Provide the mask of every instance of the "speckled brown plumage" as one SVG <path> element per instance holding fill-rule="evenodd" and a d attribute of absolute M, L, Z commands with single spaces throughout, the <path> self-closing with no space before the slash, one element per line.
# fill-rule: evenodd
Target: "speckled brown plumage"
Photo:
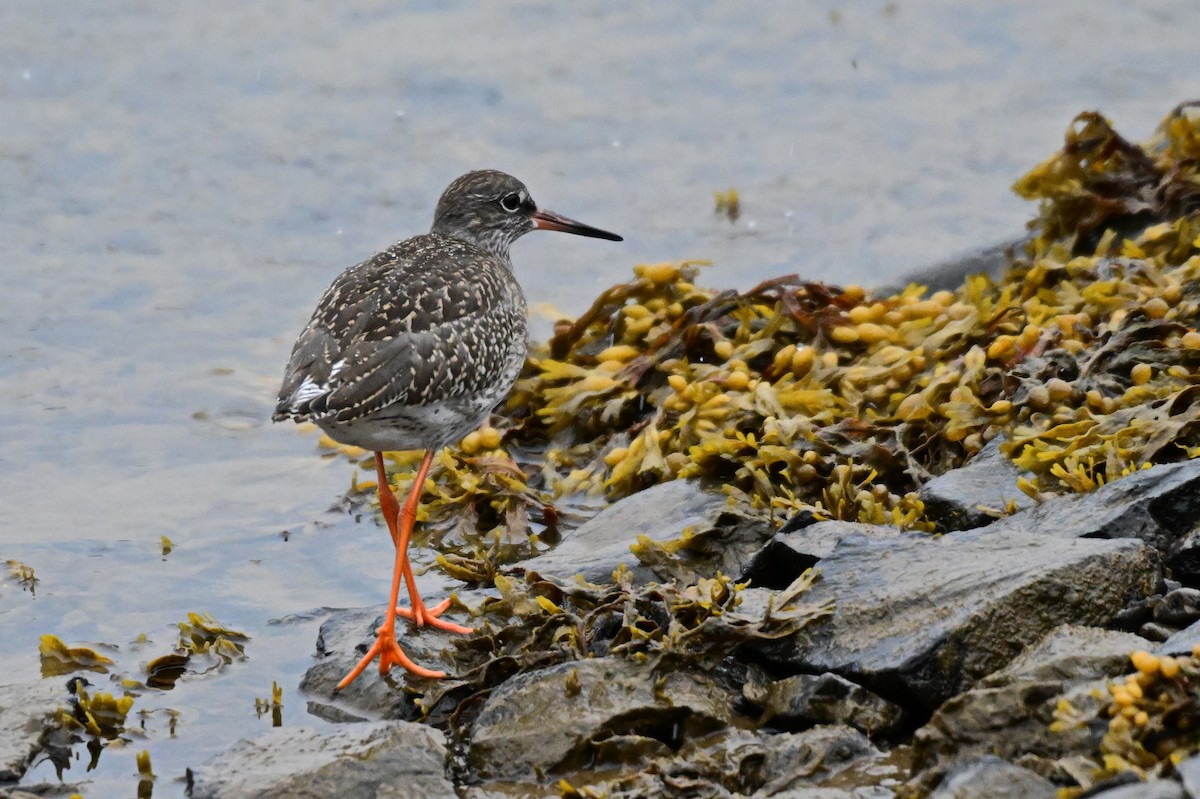
<path fill-rule="evenodd" d="M 503 173 L 487 170 L 465 174 L 449 186 L 438 203 L 431 233 L 407 239 L 342 273 L 327 290 L 292 350 L 273 418 L 316 422 L 336 440 L 374 450 L 436 449 L 453 442 L 477 427 L 511 387 L 526 355 L 526 304 L 513 272 L 508 249 L 516 239 L 539 226 L 612 239 L 620 238 L 537 209 L 523 183 Z"/>
<path fill-rule="evenodd" d="M 514 383 L 526 356 L 526 302 L 512 271 L 508 248 L 522 235 L 537 228 L 617 240 L 621 237 L 537 208 L 519 180 L 500 172 L 489 170 L 469 173 L 450 184 L 438 202 L 431 233 L 410 238 L 341 273 L 327 290 L 292 350 L 273 418 L 315 422 L 335 440 L 374 450 L 381 510 L 395 544 L 396 558 L 389 604 L 373 645 L 337 687 L 346 687 L 378 656 L 381 673 L 397 664 L 418 677 L 437 678 L 444 674 L 417 665 L 399 649 L 394 622 L 399 614 L 422 626 L 463 633 L 470 629 L 438 618 L 449 607 L 449 599 L 430 609 L 420 597 L 406 552 L 422 489 L 435 451 L 477 428 Z M 426 451 L 402 507 L 391 490 L 383 451 L 422 449 Z M 402 578 L 407 584 L 412 608 L 401 610 L 396 607 Z"/>
<path fill-rule="evenodd" d="M 508 391 L 524 358 L 526 343 L 526 309 L 524 297 L 506 261 L 469 243 L 434 233 L 406 240 L 343 273 L 326 292 L 294 348 L 281 391 L 275 418 L 310 419 L 327 428 L 347 427 L 351 435 L 375 414 L 392 421 L 398 440 L 386 449 L 437 448 L 470 431 L 480 420 L 460 431 L 455 423 L 465 414 L 452 412 L 457 406 L 487 404 L 484 414 Z M 445 429 L 421 433 L 419 419 L 405 427 L 403 408 L 430 410 L 447 403 Z M 413 440 L 399 440 L 407 433 Z"/>

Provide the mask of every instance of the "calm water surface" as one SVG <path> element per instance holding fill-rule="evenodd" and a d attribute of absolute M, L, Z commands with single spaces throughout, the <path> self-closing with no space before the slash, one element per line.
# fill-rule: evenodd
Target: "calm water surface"
<path fill-rule="evenodd" d="M 181 794 L 177 776 L 235 740 L 266 728 L 253 709 L 276 679 L 285 689 L 284 724 L 313 724 L 295 687 L 314 650 L 318 607 L 379 604 L 389 587 L 388 538 L 372 523 L 327 510 L 350 484 L 348 465 L 319 457 L 313 436 L 266 422 L 290 346 L 323 288 L 340 269 L 427 227 L 436 197 L 448 181 L 467 169 L 496 166 L 520 176 L 544 206 L 626 235 L 624 245 L 532 235 L 515 247 L 514 259 L 531 300 L 575 313 L 639 262 L 692 257 L 712 259 L 706 285 L 745 287 L 785 271 L 837 282 L 879 283 L 966 249 L 1018 235 L 1032 210 L 1008 192 L 1013 179 L 1054 150 L 1074 113 L 1098 107 L 1131 137 L 1144 138 L 1172 106 L 1199 93 L 1200 53 L 1193 44 L 1200 11 L 1190 0 L 1057 2 L 683 3 L 420 2 L 260 3 L 46 2 L 9 0 L 0 11 L 0 556 L 27 562 L 41 579 L 35 596 L 0 578 L 0 683 L 38 678 L 38 635 L 117 646 L 118 670 L 138 677 L 143 662 L 170 649 L 185 613 L 203 609 L 252 635 L 247 662 L 138 698 L 135 709 L 173 708 L 180 713 L 176 738 L 152 715 L 145 740 L 105 751 L 95 772 L 68 771 L 90 797 L 132 794 L 135 751 L 150 750 L 161 797 Z M 731 187 L 741 193 L 744 212 L 735 224 L 712 214 L 712 191 Z M 142 632 L 153 642 L 140 650 L 129 645 Z M 55 777 L 42 765 L 26 782 Z M 178 546 L 163 558 L 162 534 Z"/>

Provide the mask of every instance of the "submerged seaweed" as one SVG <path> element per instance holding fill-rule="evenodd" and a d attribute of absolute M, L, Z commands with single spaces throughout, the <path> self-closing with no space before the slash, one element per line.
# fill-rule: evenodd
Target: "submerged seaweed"
<path fill-rule="evenodd" d="M 15 559 L 9 559 L 5 562 L 9 569 L 9 577 L 17 582 L 23 589 L 28 591 L 31 596 L 36 596 L 36 587 L 40 579 L 36 577 L 33 567 Z"/>
<path fill-rule="evenodd" d="M 43 677 L 61 676 L 78 671 L 89 671 L 101 673 L 107 673 L 114 661 L 88 647 L 68 647 L 63 641 L 53 634 L 46 634 L 41 636 L 39 644 L 39 651 L 41 666 L 41 673 Z"/>

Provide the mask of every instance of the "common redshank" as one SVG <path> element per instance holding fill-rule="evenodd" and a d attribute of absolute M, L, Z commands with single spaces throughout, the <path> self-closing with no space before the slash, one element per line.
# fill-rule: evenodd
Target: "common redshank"
<path fill-rule="evenodd" d="M 517 239 L 536 228 L 617 241 L 622 237 L 538 208 L 523 183 L 499 170 L 470 171 L 450 184 L 437 204 L 430 233 L 409 238 L 341 273 L 322 296 L 312 317 L 294 345 L 272 419 L 315 422 L 334 440 L 374 451 L 380 507 L 396 549 L 389 605 L 372 647 L 338 685 L 339 690 L 353 682 L 377 656 L 382 674 L 396 664 L 421 677 L 440 678 L 445 674 L 414 664 L 398 645 L 395 629 L 397 615 L 422 625 L 465 634 L 471 629 L 440 619 L 450 600 L 428 608 L 419 594 L 406 553 L 421 494 L 434 454 L 478 428 L 511 389 L 527 355 L 526 301 L 514 274 L 508 250 Z M 392 491 L 384 468 L 383 451 L 424 450 L 424 455 L 402 506 Z M 407 585 L 411 609 L 397 608 L 401 577 Z"/>

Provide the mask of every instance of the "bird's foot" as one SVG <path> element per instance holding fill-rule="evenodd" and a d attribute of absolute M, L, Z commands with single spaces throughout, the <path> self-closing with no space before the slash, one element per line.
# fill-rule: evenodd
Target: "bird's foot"
<path fill-rule="evenodd" d="M 454 633 L 465 634 L 473 633 L 475 629 L 437 618 L 450 607 L 451 599 L 447 598 L 433 608 L 429 607 L 418 597 L 413 609 L 405 608 L 396 608 L 397 615 L 413 622 L 419 627 L 431 627 Z"/>
<path fill-rule="evenodd" d="M 379 658 L 380 673 L 386 675 L 393 665 L 398 665 L 416 676 L 433 679 L 444 678 L 446 673 L 423 668 L 408 658 L 398 644 L 395 634 L 394 619 L 390 619 L 376 630 L 376 639 L 366 654 L 338 685 L 336 689 L 341 690 L 353 682 L 370 664 L 375 658 Z"/>

